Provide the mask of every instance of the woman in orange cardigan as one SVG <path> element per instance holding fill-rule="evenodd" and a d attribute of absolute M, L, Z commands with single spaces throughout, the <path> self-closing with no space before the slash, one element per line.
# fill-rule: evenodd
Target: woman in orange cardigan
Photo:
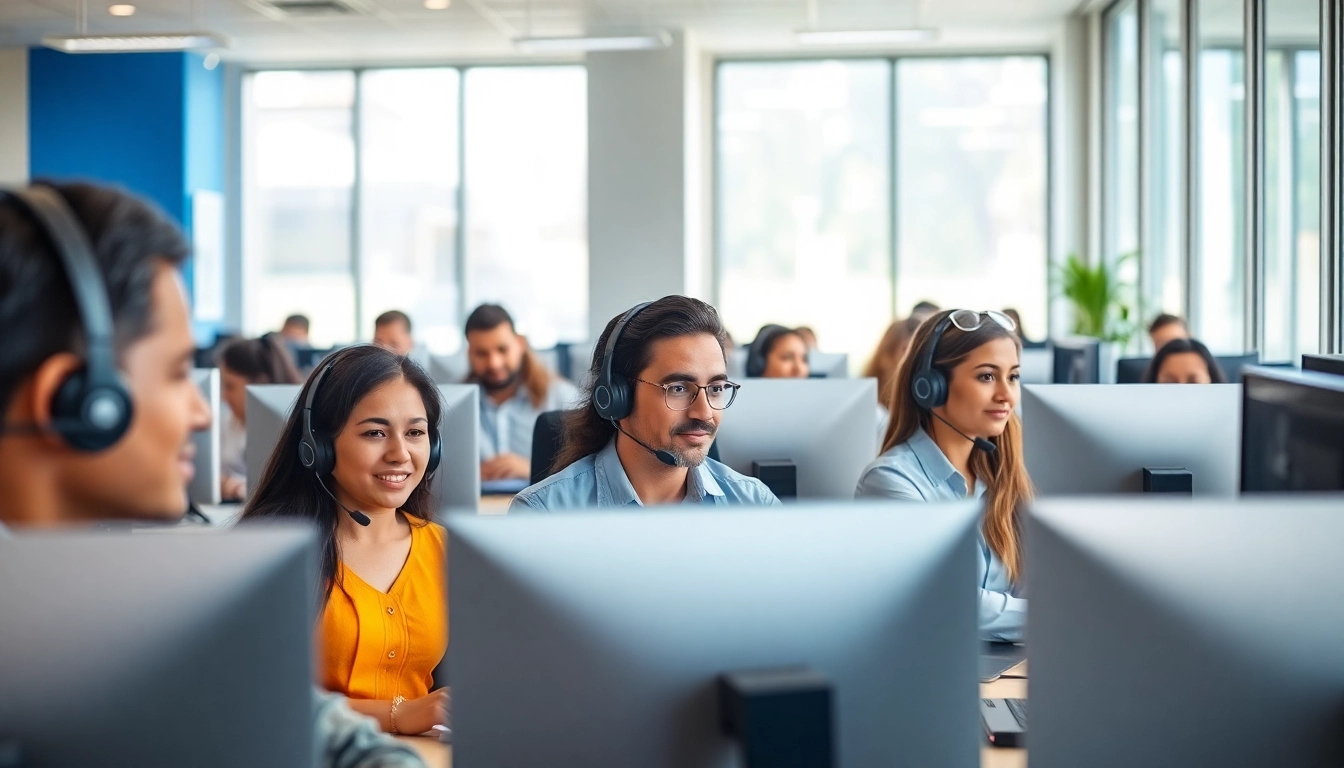
<path fill-rule="evenodd" d="M 442 443 L 437 431 L 441 407 L 437 388 L 417 363 L 375 346 L 356 346 L 339 351 L 316 369 L 304 388 L 242 519 L 297 518 L 314 521 L 321 534 L 320 684 L 346 696 L 352 709 L 377 719 L 386 732 L 416 734 L 449 721 L 448 689 L 433 689 L 433 671 L 445 655 L 448 639 L 444 529 L 431 521 L 433 510 L 428 480 L 438 463 Z"/>

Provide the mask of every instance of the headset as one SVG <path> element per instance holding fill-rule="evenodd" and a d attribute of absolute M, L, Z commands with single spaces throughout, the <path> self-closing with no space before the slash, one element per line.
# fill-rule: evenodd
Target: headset
<path fill-rule="evenodd" d="M 322 382 L 327 373 L 337 364 L 340 353 L 336 353 L 331 362 L 326 363 L 318 372 L 308 390 L 302 413 L 302 433 L 298 449 L 300 463 L 306 468 L 314 472 L 320 481 L 334 470 L 336 462 L 334 443 L 331 438 L 318 436 L 313 429 L 312 409 Z M 424 475 L 426 481 L 438 467 L 442 457 L 442 442 L 437 424 L 428 424 L 430 452 Z"/>
<path fill-rule="evenodd" d="M 626 325 L 643 310 L 654 302 L 644 302 L 627 311 L 613 328 L 604 349 L 603 360 L 592 396 L 592 403 L 596 411 L 601 418 L 614 422 L 627 418 L 633 411 L 634 401 L 631 382 L 624 377 L 617 377 L 613 370 L 616 346 Z"/>
<path fill-rule="evenodd" d="M 936 325 L 925 350 L 921 353 L 917 369 L 911 381 L 911 394 L 917 405 L 921 408 L 929 411 L 946 404 L 949 393 L 948 382 L 944 373 L 934 368 L 933 363 L 937 347 L 946 330 L 951 324 L 951 312 Z"/>
<path fill-rule="evenodd" d="M 51 403 L 52 430 L 72 449 L 84 452 L 98 452 L 113 447 L 129 429 L 134 412 L 132 398 L 116 366 L 113 319 L 107 290 L 87 235 L 63 197 L 52 187 L 36 185 L 24 190 L 0 189 L 0 198 L 13 201 L 44 236 L 55 252 L 70 285 L 82 327 L 86 347 L 83 366 L 61 382 Z"/>

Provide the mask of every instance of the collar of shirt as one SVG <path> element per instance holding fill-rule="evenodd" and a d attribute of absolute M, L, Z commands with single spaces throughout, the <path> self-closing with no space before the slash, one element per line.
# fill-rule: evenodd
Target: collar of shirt
<path fill-rule="evenodd" d="M 622 465 L 616 447 L 616 441 L 614 437 L 602 451 L 595 456 L 594 467 L 597 483 L 599 506 L 625 506 L 634 505 L 643 506 Z M 705 462 L 697 467 L 689 470 L 686 494 L 683 504 L 701 504 L 707 496 L 721 497 L 725 495 L 717 480 L 713 476 Z"/>
<path fill-rule="evenodd" d="M 923 429 L 919 427 L 909 440 L 908 444 L 927 479 L 935 486 L 944 486 L 957 493 L 957 498 L 964 498 L 967 493 L 967 481 L 950 462 L 937 444 Z M 983 493 L 985 483 L 976 483 L 976 497 Z"/>

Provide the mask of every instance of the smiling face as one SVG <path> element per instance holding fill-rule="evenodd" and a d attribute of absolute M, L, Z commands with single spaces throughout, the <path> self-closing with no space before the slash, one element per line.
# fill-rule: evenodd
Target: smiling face
<path fill-rule="evenodd" d="M 699 392 L 688 410 L 676 411 L 667 406 L 667 398 L 663 389 L 647 382 L 697 389 L 694 385 L 713 385 L 727 382 L 726 363 L 718 341 L 709 333 L 658 339 L 650 345 L 651 362 L 636 378 L 644 380 L 634 382 L 634 407 L 631 415 L 621 425 L 640 440 L 656 448 L 667 450 L 677 457 L 681 466 L 694 467 L 702 463 L 716 435 L 722 412 L 709 407 L 706 392 Z"/>
<path fill-rule="evenodd" d="M 1020 398 L 1020 358 L 1017 345 L 1012 338 L 997 338 L 976 348 L 958 365 L 952 370 L 949 379 L 948 402 L 935 411 L 966 435 L 989 438 L 997 437 L 1003 433 Z"/>
<path fill-rule="evenodd" d="M 192 378 L 194 343 L 184 289 L 176 269 L 165 261 L 158 266 L 151 288 L 152 322 L 150 333 L 128 346 L 122 354 L 122 371 L 133 400 L 134 414 L 127 434 L 108 451 L 71 458 L 71 472 L 61 481 L 71 498 L 71 509 L 87 510 L 89 516 L 103 518 L 179 518 L 187 507 L 185 488 L 194 475 L 192 433 L 209 427 L 213 415 Z"/>
<path fill-rule="evenodd" d="M 807 378 L 809 374 L 808 361 L 808 348 L 802 337 L 796 333 L 781 334 L 774 342 L 767 356 L 763 374 L 763 378 Z"/>
<path fill-rule="evenodd" d="M 398 378 L 370 392 L 356 404 L 334 444 L 336 461 L 332 476 L 336 486 L 335 492 L 343 505 L 372 514 L 400 508 L 423 479 L 430 452 L 429 427 L 424 403 L 418 390 L 404 379 Z"/>

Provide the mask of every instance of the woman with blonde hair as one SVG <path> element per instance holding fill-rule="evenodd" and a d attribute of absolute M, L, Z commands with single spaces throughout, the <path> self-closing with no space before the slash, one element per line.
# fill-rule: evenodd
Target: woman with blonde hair
<path fill-rule="evenodd" d="M 863 471 L 855 496 L 929 502 L 982 497 L 986 503 L 980 537 L 979 633 L 984 640 L 1021 641 L 1028 607 L 1022 589 L 1021 509 L 1034 494 L 1023 457 L 1021 424 L 1015 412 L 1020 395 L 1019 370 L 1021 343 L 1011 319 L 997 311 L 949 310 L 936 314 L 921 325 L 886 394 L 891 419 L 882 444 L 882 454 Z"/>

